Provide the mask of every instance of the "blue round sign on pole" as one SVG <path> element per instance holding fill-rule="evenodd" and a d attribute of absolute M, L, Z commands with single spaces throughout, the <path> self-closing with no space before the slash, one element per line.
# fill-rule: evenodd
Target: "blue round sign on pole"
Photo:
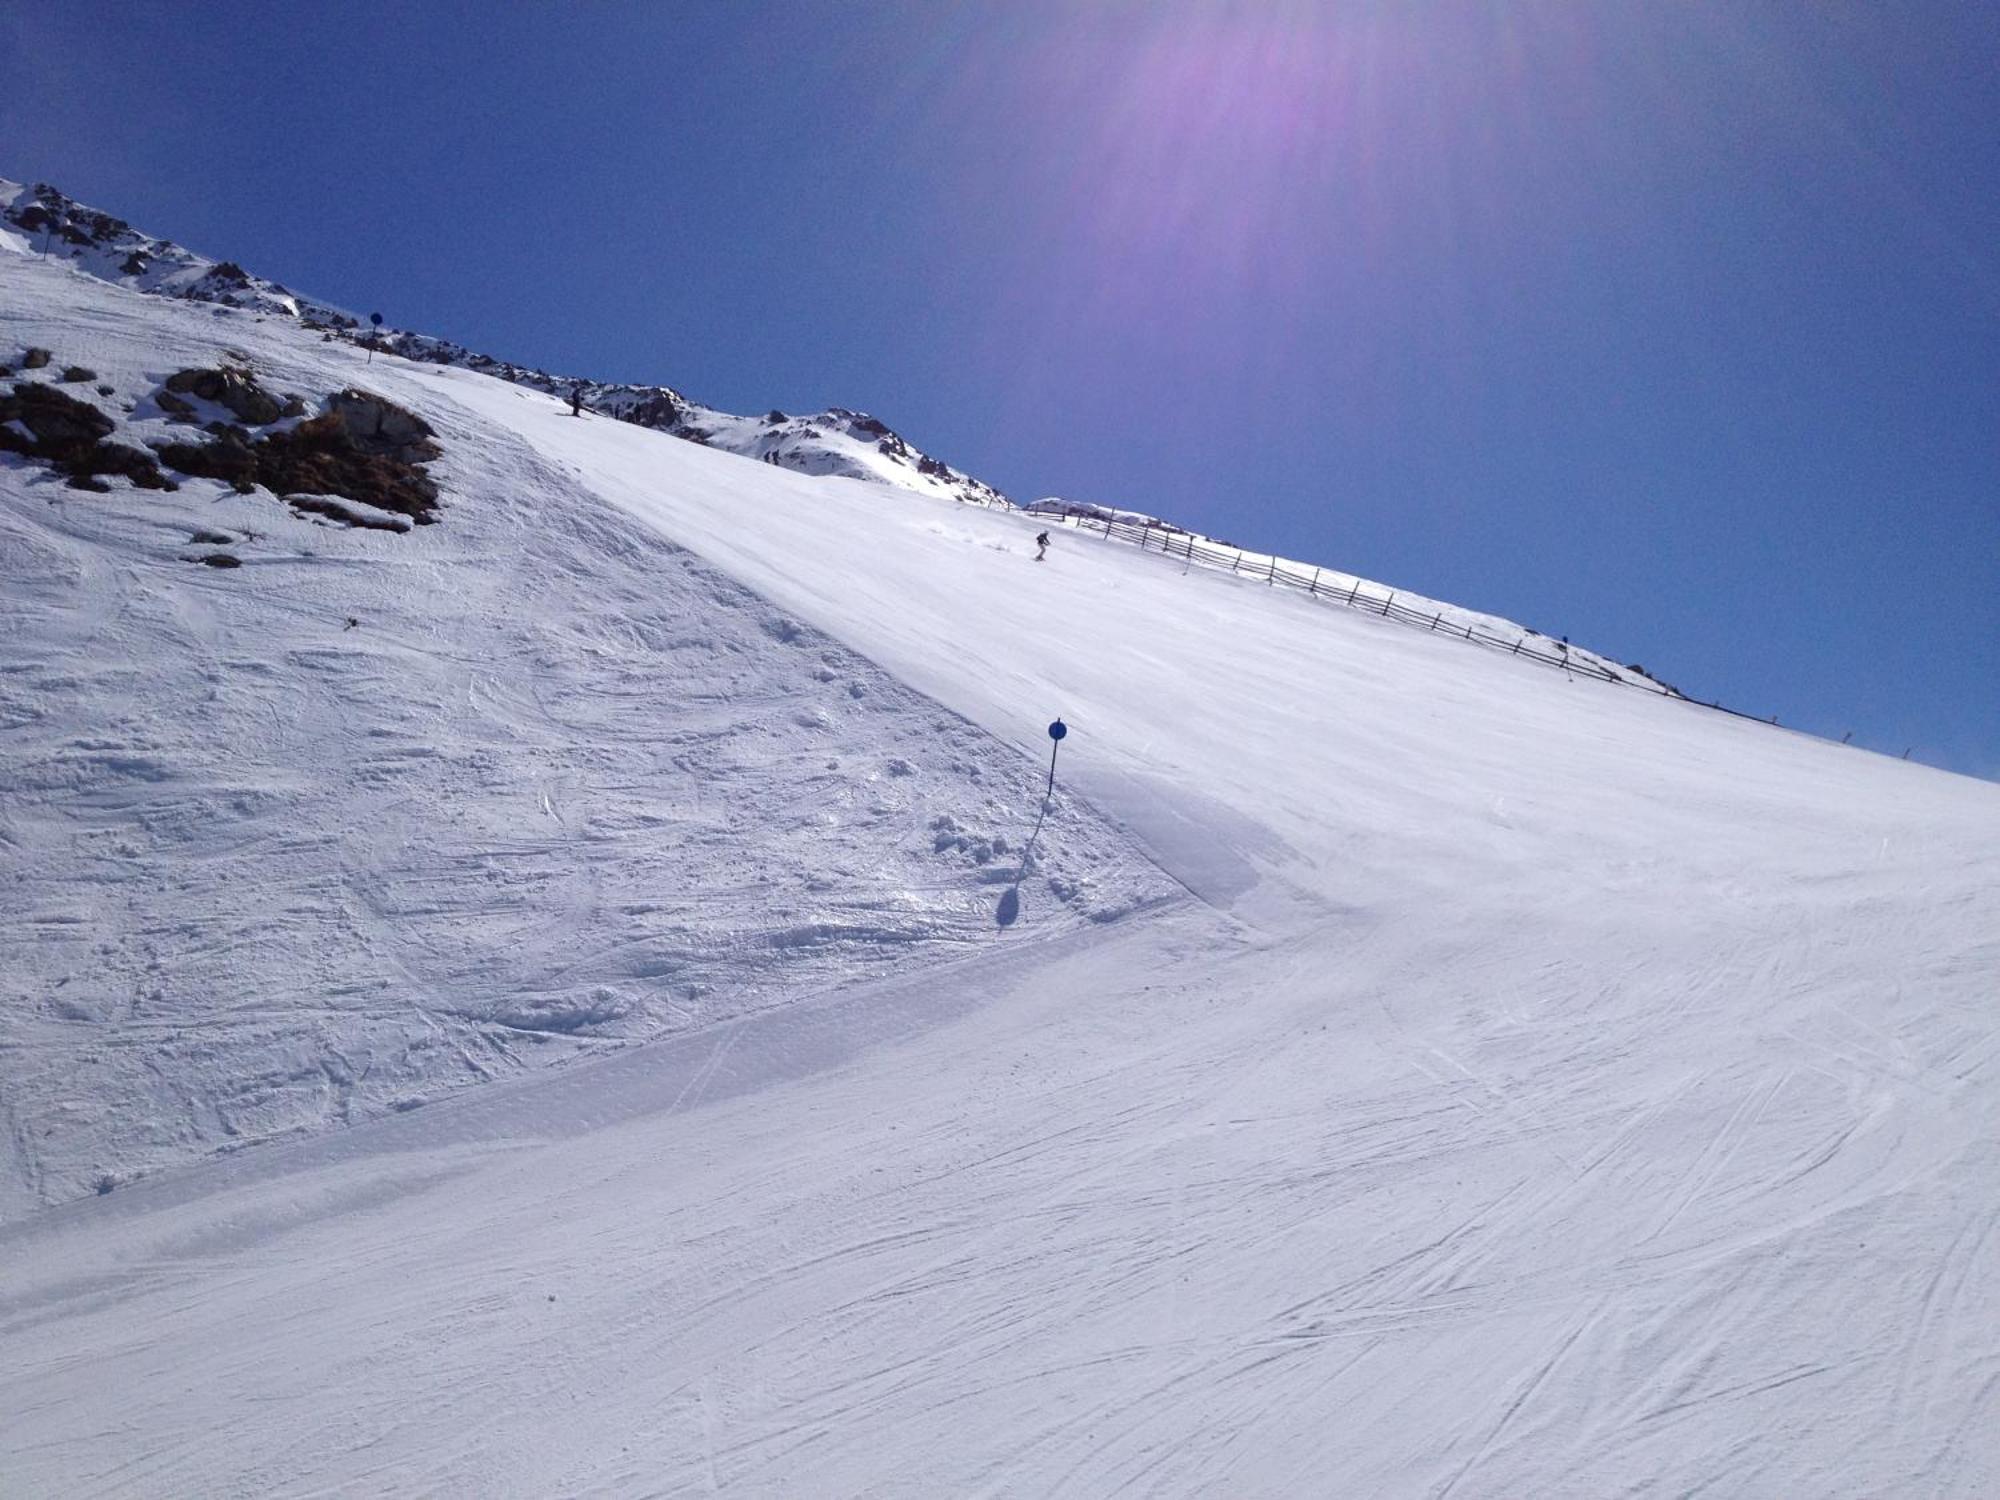
<path fill-rule="evenodd" d="M 1052 795 L 1055 772 L 1056 757 L 1061 742 L 1068 732 L 1067 726 L 1059 718 L 1048 726 L 1048 733 L 1052 741 L 1050 769 L 1045 797 Z"/>

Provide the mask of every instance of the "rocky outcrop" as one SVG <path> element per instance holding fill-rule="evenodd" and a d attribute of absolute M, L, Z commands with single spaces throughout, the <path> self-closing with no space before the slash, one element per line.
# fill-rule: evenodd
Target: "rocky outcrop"
<path fill-rule="evenodd" d="M 158 449 L 162 460 L 181 473 L 222 480 L 245 492 L 260 486 L 288 499 L 295 508 L 352 524 L 399 530 L 436 521 L 438 487 L 420 465 L 442 454 L 431 428 L 412 412 L 369 393 L 348 389 L 330 398 L 326 413 L 255 439 L 243 428 L 216 424 L 211 443 L 168 443 Z M 367 511 L 326 503 L 328 495 L 407 519 L 403 525 L 370 517 Z"/>
<path fill-rule="evenodd" d="M 42 382 L 22 381 L 9 393 L 0 393 L 0 450 L 21 454 L 67 476 L 69 487 L 99 492 L 110 489 L 100 476 L 119 474 L 142 488 L 170 490 L 177 487 L 163 475 L 153 457 L 145 451 L 105 440 L 117 429 L 114 420 L 96 407 Z"/>
<path fill-rule="evenodd" d="M 351 388 L 340 391 L 329 400 L 329 412 L 344 423 L 348 437 L 361 452 L 390 457 L 404 463 L 421 463 L 442 456 L 432 428 L 415 414 L 383 398 Z"/>
<path fill-rule="evenodd" d="M 278 421 L 284 413 L 284 403 L 263 388 L 245 371 L 229 367 L 184 369 L 170 376 L 164 384 L 164 391 L 181 396 L 194 396 L 221 406 L 246 424 L 259 426 Z M 156 398 L 163 409 L 175 415 L 188 415 L 192 409 L 182 402 L 170 407 L 164 399 Z"/>
<path fill-rule="evenodd" d="M 622 420 L 650 428 L 673 429 L 683 421 L 684 412 L 671 392 L 661 389 L 639 400 L 622 414 Z"/>
<path fill-rule="evenodd" d="M 116 428 L 113 419 L 92 405 L 42 383 L 22 381 L 8 396 L 0 396 L 0 420 L 14 420 L 30 432 L 37 443 L 53 446 L 97 441 L 110 435 Z"/>

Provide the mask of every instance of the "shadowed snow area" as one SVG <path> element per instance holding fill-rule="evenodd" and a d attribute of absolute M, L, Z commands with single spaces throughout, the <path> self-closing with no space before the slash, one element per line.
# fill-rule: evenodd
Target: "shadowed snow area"
<path fill-rule="evenodd" d="M 121 392 L 234 347 L 287 392 L 364 384 L 437 429 L 440 520 L 401 536 L 326 527 L 210 482 L 88 496 L 5 459 L 4 822 L 4 1067 L 18 1195 L 69 1196 L 94 1152 L 185 1163 L 227 1136 L 219 1100 L 268 1091 L 254 1133 L 313 1125 L 483 1072 L 516 1076 L 448 1099 L 24 1214 L 0 1232 L 0 1477 L 26 1494 L 743 1495 L 1989 1495 L 2000 1491 L 2000 1015 L 2000 789 L 1595 682 L 1067 532 L 1034 564 L 1036 520 L 774 467 L 605 420 L 473 372 L 377 359 L 241 312 L 165 305 L 0 253 L 0 335 L 92 361 Z M 257 533 L 234 571 L 180 561 L 199 524 Z M 1068 722 L 1058 795 L 1018 887 L 1056 713 Z M 640 1038 L 618 1055 L 532 1073 L 511 1064 Z M 371 1093 L 355 1057 L 416 1080 Z"/>

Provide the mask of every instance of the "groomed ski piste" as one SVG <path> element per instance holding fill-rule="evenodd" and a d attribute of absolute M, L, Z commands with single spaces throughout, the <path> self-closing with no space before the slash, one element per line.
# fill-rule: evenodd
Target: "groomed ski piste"
<path fill-rule="evenodd" d="M 283 316 L 151 297 L 34 258 L 19 235 L 0 243 L 0 356 L 100 407 L 127 443 L 171 433 L 157 395 L 174 371 L 228 366 L 311 408 L 350 386 L 410 409 L 436 431 L 437 523 L 398 532 L 348 527 L 212 479 L 85 493 L 26 457 L 0 456 L 0 929 L 0 1494 L 30 1496 L 500 1495 L 1977 1496 L 2000 1493 L 1999 788 L 1528 664 L 1070 531 L 1034 566 L 1036 519 L 851 479 L 804 475 L 568 408 L 544 391 L 322 340 Z M 1070 725 L 1045 807 L 1048 721 Z"/>

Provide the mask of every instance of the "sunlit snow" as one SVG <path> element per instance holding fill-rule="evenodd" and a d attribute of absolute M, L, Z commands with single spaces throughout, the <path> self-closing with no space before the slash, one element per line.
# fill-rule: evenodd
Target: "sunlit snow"
<path fill-rule="evenodd" d="M 2000 1256 L 1996 1256 L 2000 789 L 1472 648 L 1068 530 L 1034 563 L 1035 518 L 716 452 L 478 373 L 323 342 L 287 317 L 152 298 L 23 256 L 0 257 L 0 361 L 38 344 L 97 372 L 130 442 L 167 430 L 146 396 L 171 371 L 236 355 L 273 388 L 314 398 L 353 384 L 413 408 L 439 432 L 440 522 L 402 536 L 331 526 L 214 481 L 83 494 L 23 458 L 0 462 L 0 1079 L 8 1127 L 0 1268 L 0 1490 L 31 1495 L 463 1494 L 1966 1495 L 2000 1492 Z M 1045 811 L 1050 719 L 1070 725 Z"/>

